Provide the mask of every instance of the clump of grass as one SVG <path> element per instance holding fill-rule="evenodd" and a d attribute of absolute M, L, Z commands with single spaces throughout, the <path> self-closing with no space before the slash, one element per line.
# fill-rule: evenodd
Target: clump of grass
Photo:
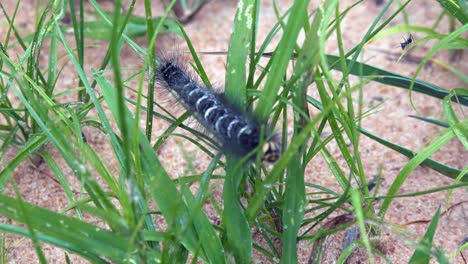
<path fill-rule="evenodd" d="M 120 262 L 187 262 L 189 258 L 214 263 L 250 263 L 254 249 L 274 261 L 297 263 L 297 241 L 315 242 L 312 260 L 319 263 L 324 239 L 356 223 L 359 232 L 338 258 L 343 261 L 358 247 L 364 247 L 371 262 L 379 252 L 373 242 L 373 234 L 387 228 L 385 215 L 408 176 L 421 164 L 455 180 L 453 185 L 424 192 L 428 193 L 467 186 L 467 169 L 460 171 L 429 158 L 451 139 L 457 139 L 467 148 L 467 121 L 454 113 L 454 103 L 468 105 L 468 91 L 460 88 L 447 91 L 433 84 L 391 72 L 357 61 L 365 43 L 385 34 L 384 27 L 403 11 L 410 1 L 402 3 L 398 9 L 383 19 L 392 1 L 384 6 L 359 43 L 348 51 L 344 50 L 340 22 L 359 2 L 342 11 L 338 1 L 327 1 L 308 14 L 309 1 L 296 1 L 284 15 L 277 12 L 278 22 L 257 50 L 259 1 L 247 0 L 238 5 L 227 56 L 226 98 L 241 108 L 253 110 L 260 121 L 272 120 L 282 138 L 283 154 L 270 169 L 260 162 L 243 163 L 231 156 L 223 158 L 211 140 L 202 133 L 182 124 L 188 113 L 176 118 L 154 105 L 153 91 L 154 81 L 149 78 L 147 94 L 143 93 L 147 69 L 152 70 L 156 58 L 153 52 L 157 34 L 168 31 L 176 32 L 185 38 L 202 79 L 209 80 L 183 28 L 166 16 L 177 1 L 170 2 L 164 16 L 153 20 L 150 1 L 145 0 L 146 19 L 132 16 L 132 4 L 121 14 L 121 1 L 115 1 L 115 12 L 105 13 L 96 1 L 89 0 L 100 21 L 88 24 L 85 20 L 82 0 L 77 11 L 72 0 L 66 6 L 51 1 L 42 7 L 35 31 L 31 36 L 22 36 L 15 25 L 18 7 L 9 15 L 0 3 L 9 27 L 0 52 L 0 153 L 11 147 L 18 148 L 15 157 L 6 163 L 0 172 L 0 188 L 4 191 L 9 181 L 16 189 L 12 171 L 33 155 L 40 155 L 56 176 L 69 200 L 68 209 L 76 213 L 74 218 L 24 202 L 18 190 L 15 198 L 0 194 L 0 215 L 23 225 L 6 223 L 0 225 L 2 231 L 30 238 L 42 264 L 47 261 L 40 243 L 50 243 L 96 263 Z M 362 100 L 362 87 L 370 80 L 440 98 L 446 121 L 419 118 L 445 128 L 433 142 L 418 152 L 380 138 L 361 127 L 363 101 L 354 99 L 356 92 Z M 194 143 L 213 158 L 206 170 L 198 175 L 183 175 L 174 181 L 161 164 L 156 151 L 177 126 L 186 129 Z M 385 196 L 379 197 L 369 186 L 359 148 L 360 138 L 362 134 L 411 158 L 398 174 Z M 435 37 L 439 41 L 423 60 L 418 70 L 437 52 L 444 49 L 467 48 L 467 41 L 460 35 L 467 30 L 464 12 L 447 0 L 444 13 L 452 15 L 463 24 L 446 35 L 417 27 L 393 28 L 393 32 L 408 30 L 428 33 L 419 43 Z M 134 76 L 139 81 L 134 102 L 125 95 L 126 84 L 118 61 L 122 45 L 128 45 L 144 57 L 145 67 Z M 113 149 L 119 173 L 114 175 L 110 167 L 82 137 L 81 128 L 89 125 L 103 131 Z M 427 263 L 432 256 L 442 263 L 448 260 L 432 243 L 439 216 L 437 211 L 421 242 L 412 241 L 415 250 L 411 261 L 422 260 Z M 305 169 L 317 155 L 321 155 L 340 188 L 337 192 L 306 181 Z M 97 36 L 111 40 L 99 70 L 84 72 L 86 49 L 84 38 Z M 66 57 L 73 65 L 79 81 L 77 90 L 59 91 L 57 80 L 61 73 L 58 58 Z M 56 161 L 44 147 L 47 143 L 53 146 L 82 185 L 85 197 L 74 194 Z M 151 145 L 153 117 L 163 118 L 171 124 L 162 137 Z M 212 225 L 202 207 L 209 198 L 222 218 L 219 225 Z M 224 185 L 221 205 L 212 198 L 209 185 L 212 179 L 221 179 Z M 68 10 L 72 18 L 73 42 L 66 37 L 60 22 Z M 331 34 L 336 34 L 339 50 L 339 55 L 326 54 L 325 46 Z M 345 163 L 342 167 L 327 146 L 331 141 L 337 144 Z M 85 213 L 100 219 L 108 228 L 101 228 L 82 219 Z M 148 47 L 140 47 L 131 39 L 143 33 L 148 33 Z M 66 94 L 77 95 L 77 102 L 58 103 L 56 99 Z M 47 65 L 43 65 L 39 59 L 46 41 L 49 45 Z M 267 244 L 259 244 L 251 238 L 255 227 Z M 146 110 L 146 127 L 140 128 L 138 120 Z M 13 45 L 19 46 L 23 52 L 18 55 L 9 54 Z M 318 199 L 308 189 L 313 189 L 330 198 Z M 277 46 L 271 47 L 272 38 L 281 33 L 281 39 Z M 163 228 L 154 219 L 162 215 L 167 226 Z M 342 77 L 338 80 L 330 74 L 330 70 L 341 71 Z M 193 194 L 189 187 L 194 183 L 199 183 L 199 191 Z M 449 69 L 461 78 L 466 80 L 466 75 L 454 68 Z M 318 91 L 318 98 L 310 96 L 308 91 L 312 87 Z M 354 85 L 350 82 L 351 75 L 363 80 Z M 321 112 L 312 118 L 309 114 L 311 107 Z M 328 126 L 332 132 L 328 137 L 320 137 Z M 250 194 L 243 187 L 246 182 L 255 190 Z M 319 226 L 325 227 L 311 235 L 307 232 Z M 302 30 L 306 39 L 299 44 L 298 37 Z M 104 111 L 103 102 L 110 109 L 111 117 Z M 289 126 L 294 129 L 291 138 L 287 139 Z M 268 57 L 266 65 L 259 64 L 262 57 Z M 378 209 L 374 202 L 378 199 L 384 200 Z M 112 71 L 112 78 L 106 77 L 105 69 Z M 13 35 L 17 38 L 17 43 L 10 43 Z M 90 111 L 98 114 L 89 119 Z M 279 249 L 273 240 L 281 241 Z M 223 175 L 214 175 L 217 168 Z M 415 197 L 423 193 L 406 194 Z"/>

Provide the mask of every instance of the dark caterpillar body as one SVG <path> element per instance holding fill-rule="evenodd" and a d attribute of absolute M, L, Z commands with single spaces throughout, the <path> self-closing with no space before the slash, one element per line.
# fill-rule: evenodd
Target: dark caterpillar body
<path fill-rule="evenodd" d="M 157 67 L 155 73 L 155 78 L 160 85 L 176 93 L 179 100 L 211 133 L 213 133 L 227 151 L 243 156 L 253 151 L 260 144 L 261 127 L 258 122 L 230 106 L 226 102 L 221 96 L 197 82 L 186 69 L 185 65 L 179 63 L 178 57 L 170 59 L 160 59 L 160 63 Z M 271 162 L 276 161 L 279 155 L 279 148 L 277 144 L 267 136 L 268 130 L 263 140 L 265 143 L 262 150 L 262 159 Z"/>

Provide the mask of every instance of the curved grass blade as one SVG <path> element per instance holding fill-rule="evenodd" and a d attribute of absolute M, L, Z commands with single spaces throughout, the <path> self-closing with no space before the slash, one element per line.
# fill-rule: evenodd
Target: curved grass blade
<path fill-rule="evenodd" d="M 383 202 L 378 215 L 384 216 L 390 205 L 393 200 L 392 195 L 395 195 L 406 180 L 413 171 L 425 160 L 447 143 L 451 139 L 456 136 L 452 130 L 450 130 L 443 135 L 429 146 L 424 149 L 411 159 L 402 169 L 390 187 L 386 195 L 388 196 Z"/>
<path fill-rule="evenodd" d="M 333 10 L 338 1 L 325 1 L 322 7 L 318 9 L 311 25 L 306 24 L 304 27 L 306 39 L 298 55 L 291 79 L 298 79 L 291 89 L 293 97 L 292 100 L 293 105 L 298 107 L 300 112 L 306 113 L 305 115 L 294 113 L 294 132 L 293 139 L 300 133 L 305 125 L 310 121 L 308 105 L 306 100 L 307 96 L 307 89 L 310 83 L 316 67 L 319 61 L 319 56 L 320 36 L 320 32 L 327 32 L 320 27 L 326 26 L 327 15 L 327 11 Z M 284 196 L 284 204 L 282 208 L 282 214 L 283 232 L 282 236 L 283 242 L 282 263 L 298 263 L 297 250 L 297 244 L 298 232 L 302 225 L 304 216 L 306 203 L 305 186 L 305 167 L 308 161 L 304 159 L 307 151 L 307 139 L 289 163 L 287 169 L 287 175 L 285 179 L 286 186 Z"/>
<path fill-rule="evenodd" d="M 309 0 L 304 0 L 302 1 L 295 1 L 290 14 L 289 19 L 285 28 L 284 33 L 276 49 L 272 58 L 272 66 L 260 97 L 256 110 L 256 117 L 262 122 L 267 121 L 271 110 L 276 100 L 278 92 L 282 84 L 284 75 L 296 45 L 296 40 L 299 33 L 307 21 L 308 17 L 306 12 L 309 4 Z"/>
<path fill-rule="evenodd" d="M 461 173 L 461 171 L 445 165 L 434 160 L 428 157 L 422 164 L 427 166 L 440 173 L 453 179 L 460 177 L 462 182 L 468 182 L 468 174 Z M 388 141 L 373 134 L 367 130 L 361 127 L 356 127 L 361 133 L 383 145 L 392 149 L 412 159 L 417 153 L 411 150 L 401 146 Z M 319 109 L 323 111 L 323 106 L 321 103 L 310 97 L 306 99 L 312 104 Z M 343 185 L 339 180 L 341 186 L 347 186 Z"/>
<path fill-rule="evenodd" d="M 246 0 L 238 2 L 233 29 L 230 40 L 227 59 L 226 80 L 226 86 L 225 93 L 226 97 L 232 104 L 241 109 L 244 109 L 247 101 L 247 96 L 245 87 L 246 83 L 246 66 L 247 56 L 251 46 L 252 36 L 252 32 L 255 30 L 258 13 L 256 10 L 258 9 L 259 1 L 257 0 Z"/>
<path fill-rule="evenodd" d="M 444 8 L 444 9 L 454 17 L 458 19 L 461 24 L 467 24 L 468 22 L 468 4 L 466 0 L 437 0 Z"/>
<path fill-rule="evenodd" d="M 450 127 L 449 126 L 447 123 L 442 121 L 430 118 L 421 117 L 421 116 L 412 115 L 408 115 L 408 117 L 409 117 L 420 120 L 424 121 L 431 124 L 446 128 Z"/>
<path fill-rule="evenodd" d="M 370 65 L 346 59 L 346 65 L 353 63 L 357 65 L 351 69 L 350 74 L 361 77 L 368 78 L 374 81 L 385 84 L 406 89 L 410 88 L 412 82 L 412 78 L 392 73 Z M 450 93 L 446 90 L 433 84 L 418 80 L 414 80 L 413 90 L 437 98 L 442 99 Z M 334 55 L 327 55 L 328 64 L 332 65 L 331 68 L 339 71 L 343 71 L 339 62 L 341 58 Z M 452 101 L 457 102 L 468 107 L 468 96 L 458 96 L 452 99 Z"/>
<path fill-rule="evenodd" d="M 119 262 L 126 258 L 134 249 L 133 245 L 128 244 L 128 237 L 120 236 L 98 227 L 67 216 L 25 203 L 23 205 L 31 216 L 35 216 L 28 219 L 30 222 L 30 227 L 37 231 L 39 239 L 49 238 L 47 242 L 51 243 L 57 246 L 74 252 L 89 259 L 98 260 L 104 257 L 116 262 Z M 0 194 L 0 214 L 21 223 L 25 223 L 25 217 L 20 207 L 19 201 L 8 196 Z M 0 229 L 8 230 L 11 232 L 15 230 L 12 225 L 0 225 Z M 30 236 L 29 231 L 24 231 L 21 235 Z M 21 233 L 18 229 L 16 233 Z"/>
<path fill-rule="evenodd" d="M 443 254 L 443 253 L 438 250 L 433 250 L 433 241 L 434 237 L 437 227 L 440 216 L 440 206 L 436 212 L 430 223 L 426 232 L 412 256 L 408 263 L 411 264 L 418 264 L 429 263 L 431 254 L 435 254 L 437 259 L 439 263 L 450 263 Z"/>
<path fill-rule="evenodd" d="M 457 117 L 451 103 L 451 98 L 455 96 L 460 95 L 468 96 L 468 90 L 464 89 L 456 88 L 450 92 L 450 94 L 445 97 L 443 101 L 443 109 L 446 117 L 450 126 L 460 141 L 464 146 L 466 151 L 468 148 L 468 120 L 465 119 L 461 122 Z"/>
<path fill-rule="evenodd" d="M 190 207 L 189 208 L 193 217 L 194 225 L 199 235 L 199 242 L 201 247 L 209 262 L 210 263 L 226 263 L 226 261 L 222 244 L 214 229 L 209 221 L 207 217 L 203 212 L 202 207 L 204 201 L 197 201 L 187 186 L 184 186 L 182 190 L 183 195 L 185 200 Z"/>
<path fill-rule="evenodd" d="M 244 175 L 244 168 L 241 163 L 237 161 L 237 159 L 227 154 L 226 167 L 226 173 L 223 192 L 224 207 L 223 216 L 222 215 L 224 225 L 226 230 L 226 235 L 228 244 L 227 248 L 232 250 L 237 263 L 250 263 L 252 258 L 252 237 L 249 224 L 239 200 L 239 186 Z"/>
<path fill-rule="evenodd" d="M 110 41 L 113 27 L 106 21 L 101 18 L 103 17 L 97 16 L 99 20 L 93 21 L 85 21 L 83 24 L 84 33 L 84 37 L 89 38 L 100 40 L 106 40 Z M 130 38 L 137 38 L 145 36 L 148 32 L 147 27 L 146 18 L 138 16 L 131 15 L 125 28 L 124 33 Z M 150 19 L 153 27 L 155 27 L 163 20 L 163 25 L 159 33 L 171 32 L 182 35 L 178 26 L 177 23 L 170 19 L 166 19 L 159 17 L 154 18 Z M 69 32 L 73 29 L 69 27 L 62 27 L 65 32 Z M 106 12 L 107 17 L 113 17 L 114 12 Z M 122 16 L 126 16 L 126 13 L 123 13 Z"/>
<path fill-rule="evenodd" d="M 175 184 L 164 169 L 147 139 L 139 129 L 138 135 L 133 135 L 133 130 L 129 130 L 129 135 L 128 139 L 131 141 L 138 139 L 138 143 L 141 153 L 142 174 L 144 182 L 150 189 L 152 197 L 158 205 L 167 222 L 173 227 L 175 232 L 184 246 L 193 253 L 197 251 L 199 238 L 196 229 L 190 220 L 191 218 L 188 208 L 192 208 L 197 205 L 190 204 L 186 204 L 183 199 Z M 126 122 L 132 126 L 136 122 L 132 116 L 128 108 L 118 110 L 117 99 L 114 90 L 103 76 L 95 74 L 95 77 L 98 82 L 106 102 L 111 110 L 112 113 L 116 118 L 119 111 L 123 111 Z M 207 259 L 204 255 L 200 256 L 205 260 Z M 134 144 L 132 141 L 128 144 Z M 119 122 L 117 118 L 116 121 Z"/>
<path fill-rule="evenodd" d="M 236 14 L 234 20 L 234 24 L 229 45 L 229 50 L 227 58 L 226 83 L 226 88 L 225 92 L 227 100 L 235 106 L 245 110 L 247 100 L 246 79 L 246 59 L 251 46 L 253 38 L 252 34 L 255 30 L 258 12 L 256 12 L 259 4 L 259 0 L 245 0 L 238 2 Z M 226 231 L 226 236 L 229 247 L 233 253 L 237 263 L 247 263 L 251 262 L 252 254 L 252 237 L 249 224 L 239 200 L 239 185 L 243 176 L 245 171 L 243 167 L 239 165 L 235 158 L 228 154 L 225 168 L 226 172 L 226 177 L 223 192 L 224 205 L 223 220 Z"/>
<path fill-rule="evenodd" d="M 451 42 L 467 31 L 468 31 L 468 24 L 465 24 L 456 30 L 445 36 L 430 49 L 426 54 L 418 66 L 411 81 L 409 88 L 410 92 L 415 89 L 416 83 L 416 78 L 421 70 L 422 70 L 424 65 L 426 64 L 428 60 L 441 50 L 444 50 L 446 46 L 449 46 Z M 457 100 L 461 101 L 463 97 L 464 99 L 468 100 L 468 97 L 464 96 Z M 454 101 L 457 101 L 456 98 L 453 98 Z"/>

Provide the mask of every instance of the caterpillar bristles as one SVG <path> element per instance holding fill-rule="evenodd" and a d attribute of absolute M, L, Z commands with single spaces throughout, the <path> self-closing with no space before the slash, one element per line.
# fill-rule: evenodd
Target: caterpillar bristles
<path fill-rule="evenodd" d="M 197 80 L 189 70 L 183 59 L 176 54 L 158 54 L 158 63 L 155 70 L 155 79 L 159 85 L 169 90 L 176 96 L 178 100 L 206 129 L 216 137 L 225 152 L 229 152 L 242 157 L 252 152 L 259 147 L 260 142 L 264 142 L 262 149 L 262 161 L 275 162 L 278 158 L 280 154 L 280 148 L 274 136 L 271 136 L 267 125 L 262 140 L 260 140 L 261 134 L 261 124 L 253 117 L 229 104 L 221 94 L 217 94 L 212 90 L 201 84 Z"/>

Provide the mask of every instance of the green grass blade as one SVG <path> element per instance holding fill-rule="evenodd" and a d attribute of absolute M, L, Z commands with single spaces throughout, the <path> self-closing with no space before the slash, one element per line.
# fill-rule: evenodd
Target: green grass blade
<path fill-rule="evenodd" d="M 369 259 L 369 263 L 374 263 L 374 259 L 373 254 L 371 248 L 370 242 L 367 229 L 366 230 L 366 225 L 364 215 L 362 204 L 362 198 L 359 192 L 355 189 L 351 189 L 351 201 L 353 205 L 355 216 L 356 214 L 357 224 L 358 224 L 361 237 L 361 239 L 367 251 L 367 252 Z"/>
<path fill-rule="evenodd" d="M 235 106 L 241 109 L 245 109 L 247 101 L 246 78 L 246 64 L 248 53 L 251 49 L 252 42 L 258 15 L 257 9 L 259 4 L 259 0 L 246 0 L 238 2 L 236 14 L 234 18 L 234 23 L 233 30 L 230 41 L 227 59 L 226 82 L 225 93 L 227 100 Z M 244 170 L 237 165 L 236 159 L 228 155 L 226 166 L 226 176 L 223 193 L 224 204 L 223 221 L 226 231 L 226 236 L 228 244 L 233 253 L 237 263 L 247 263 L 251 262 L 252 254 L 252 237 L 250 233 L 250 227 L 239 201 L 239 186 Z"/>
<path fill-rule="evenodd" d="M 380 83 L 402 88 L 409 89 L 412 82 L 412 78 L 396 74 L 362 63 L 355 61 L 356 67 L 351 68 L 350 74 L 361 77 L 364 77 Z M 414 80 L 413 90 L 437 98 L 442 99 L 449 94 L 449 91 L 432 84 L 418 80 Z M 336 66 L 330 66 L 336 70 L 341 71 L 342 69 L 339 62 L 341 60 L 338 56 L 332 55 L 327 55 L 328 64 Z M 468 96 L 460 96 L 451 100 L 458 102 L 463 105 L 468 106 Z M 352 61 L 346 58 L 346 64 L 349 65 Z"/>
<path fill-rule="evenodd" d="M 259 0 L 245 0 L 238 2 L 233 29 L 229 45 L 227 60 L 225 91 L 226 98 L 228 98 L 229 102 L 238 107 L 244 109 L 247 101 L 246 88 L 245 90 L 246 80 L 246 66 L 247 56 L 250 49 L 252 34 L 254 23 L 258 19 L 256 10 L 259 4 Z"/>
<path fill-rule="evenodd" d="M 466 0 L 437 0 L 445 9 L 445 10 L 458 20 L 461 24 L 467 24 L 468 22 L 468 4 Z"/>
<path fill-rule="evenodd" d="M 408 157 L 408 158 L 412 158 L 418 154 L 410 149 L 405 148 L 401 146 L 385 140 L 377 136 L 362 128 L 359 128 L 359 131 L 365 135 L 381 144 L 394 150 Z M 460 175 L 461 171 L 447 166 L 427 157 L 422 163 L 423 164 L 440 173 L 453 179 L 455 179 Z M 464 174 L 461 179 L 462 182 L 468 182 L 468 174 Z"/>
<path fill-rule="evenodd" d="M 428 123 L 436 125 L 442 127 L 447 128 L 450 126 L 447 123 L 442 121 L 430 118 L 423 117 L 419 116 L 412 115 L 408 115 L 408 117 L 409 117 L 424 121 Z"/>
<path fill-rule="evenodd" d="M 276 49 L 272 58 L 272 66 L 260 97 L 256 110 L 256 117 L 262 122 L 267 121 L 271 110 L 276 100 L 277 95 L 283 80 L 284 75 L 296 45 L 296 40 L 299 32 L 307 21 L 308 17 L 306 11 L 309 4 L 309 0 L 302 0 L 300 1 L 295 1 L 289 17 L 294 19 L 288 20 L 284 33 Z"/>
<path fill-rule="evenodd" d="M 244 168 L 235 158 L 228 155 L 226 163 L 226 174 L 223 193 L 224 207 L 223 216 L 223 223 L 225 227 L 228 245 L 226 246 L 231 250 L 235 257 L 236 263 L 250 263 L 252 256 L 252 237 L 249 224 L 239 200 L 240 199 L 238 190 L 241 181 L 244 176 Z"/>
<path fill-rule="evenodd" d="M 6 165 L 4 167 L 2 171 L 0 171 L 0 192 L 3 193 L 6 184 L 10 178 L 13 174 L 14 169 L 21 163 L 25 160 L 30 157 L 31 153 L 33 153 L 37 150 L 47 142 L 47 137 L 43 135 L 35 137 L 30 140 L 21 148 L 13 159 Z"/>
<path fill-rule="evenodd" d="M 282 263 L 298 263 L 297 254 L 297 242 L 298 232 L 304 216 L 305 204 L 305 192 L 304 175 L 305 171 L 304 164 L 302 164 L 302 153 L 305 151 L 298 151 L 295 157 L 290 161 L 287 172 L 286 181 L 285 199 L 282 211 L 283 213 L 282 219 L 283 223 L 283 254 L 281 260 Z"/>
<path fill-rule="evenodd" d="M 411 91 L 413 90 L 416 84 L 416 78 L 421 70 L 422 70 L 424 65 L 428 62 L 428 60 L 441 50 L 444 50 L 446 46 L 450 45 L 450 43 L 464 33 L 468 31 L 468 24 L 465 24 L 449 34 L 444 37 L 431 48 L 426 54 L 418 66 L 415 72 L 410 84 L 409 89 Z M 468 101 L 467 97 L 460 97 L 459 102 L 463 98 L 467 99 Z M 453 98 L 454 100 L 457 98 Z M 466 49 L 466 44 L 465 47 Z"/>
<path fill-rule="evenodd" d="M 226 261 L 222 244 L 213 227 L 204 213 L 202 209 L 202 206 L 205 201 L 197 201 L 193 195 L 188 187 L 184 186 L 182 190 L 183 196 L 194 219 L 194 225 L 199 235 L 199 242 L 207 259 L 209 263 L 226 263 Z"/>
<path fill-rule="evenodd" d="M 76 200 L 71 189 L 62 172 L 55 161 L 49 153 L 42 151 L 40 153 L 41 156 L 48 165 L 52 172 L 53 172 L 64 191 L 70 203 L 74 204 Z M 82 215 L 80 211 L 78 209 L 77 213 L 76 211 L 77 215 L 81 220 L 82 216 Z"/>
<path fill-rule="evenodd" d="M 284 204 L 282 210 L 283 233 L 282 237 L 283 241 L 283 250 L 281 260 L 282 263 L 298 263 L 297 250 L 297 242 L 298 232 L 301 227 L 305 211 L 306 202 L 305 189 L 305 167 L 307 164 L 305 157 L 307 140 L 305 141 L 295 155 L 288 164 L 287 173 L 285 180 L 286 186 L 284 196 Z M 323 7 L 319 8 L 310 27 L 307 25 L 303 27 L 306 32 L 306 39 L 299 53 L 291 79 L 295 79 L 299 80 L 291 88 L 293 96 L 292 101 L 294 105 L 300 109 L 299 111 L 306 113 L 305 115 L 295 114 L 294 119 L 295 123 L 293 140 L 310 120 L 307 101 L 307 89 L 311 80 L 314 75 L 314 71 L 319 61 L 319 44 L 319 36 L 320 32 L 324 32 L 321 27 L 326 25 L 323 17 L 330 8 L 334 8 L 336 1 L 326 1 Z"/>
<path fill-rule="evenodd" d="M 84 36 L 88 38 L 104 40 L 110 40 L 111 35 L 112 31 L 112 28 L 106 21 L 99 20 L 95 21 L 88 21 L 84 23 L 85 34 Z M 145 36 L 147 33 L 147 26 L 145 21 L 140 21 L 140 19 L 145 19 L 142 17 L 131 16 L 127 25 L 124 32 L 130 38 L 136 38 Z M 160 33 L 171 32 L 181 35 L 179 28 L 175 22 L 169 19 L 165 19 L 163 23 L 163 28 L 159 31 Z M 158 17 L 151 19 L 152 26 L 156 27 L 160 23 L 163 18 Z M 113 15 L 109 12 L 109 16 Z M 68 30 L 65 27 L 64 30 Z"/>
<path fill-rule="evenodd" d="M 198 239 L 192 223 L 187 221 L 190 219 L 190 213 L 186 205 L 183 200 L 181 195 L 176 186 L 164 169 L 160 163 L 150 144 L 144 134 L 139 130 L 139 135 L 133 135 L 133 130 L 129 130 L 129 144 L 134 145 L 133 140 L 138 139 L 139 141 L 138 145 L 141 150 L 142 175 L 146 185 L 150 188 L 151 194 L 158 205 L 166 220 L 180 237 L 181 242 L 189 251 L 196 252 Z M 105 100 L 118 124 L 120 120 L 116 118 L 120 111 L 124 112 L 124 117 L 127 123 L 133 127 L 134 121 L 131 113 L 128 108 L 120 109 L 118 104 L 114 89 L 102 75 L 94 74 L 104 96 Z"/>
<path fill-rule="evenodd" d="M 425 160 L 438 150 L 444 145 L 451 139 L 456 135 L 450 130 L 439 138 L 433 143 L 424 149 L 411 159 L 402 169 L 390 187 L 387 193 L 389 197 L 385 198 L 379 211 L 379 215 L 384 216 L 390 205 L 393 200 L 391 196 L 397 193 L 400 188 L 412 172 Z"/>
<path fill-rule="evenodd" d="M 25 203 L 24 206 L 30 215 L 34 216 L 29 219 L 31 228 L 49 237 L 54 239 L 54 244 L 58 246 L 72 251 L 85 257 L 93 256 L 93 258 L 98 259 L 105 257 L 116 262 L 122 261 L 128 254 L 134 250 L 133 246 L 128 244 L 127 238 L 122 236 L 117 235 L 93 225 L 38 207 Z M 0 214 L 16 221 L 24 223 L 25 217 L 20 207 L 18 200 L 12 198 L 4 195 L 0 195 Z M 23 235 L 29 235 L 29 232 Z"/>
<path fill-rule="evenodd" d="M 451 98 L 458 95 L 468 96 L 468 89 L 462 89 L 458 88 L 451 91 L 450 94 L 445 97 L 443 101 L 443 109 L 448 122 L 460 141 L 464 146 L 467 151 L 468 147 L 468 120 L 465 119 L 461 122 L 457 117 L 451 103 Z"/>
<path fill-rule="evenodd" d="M 408 263 L 411 264 L 428 264 L 430 260 L 431 255 L 435 253 L 439 263 L 449 263 L 447 259 L 443 255 L 442 253 L 437 250 L 432 250 L 433 245 L 433 241 L 437 227 L 440 216 L 440 206 L 436 212 L 429 225 L 424 236 L 420 242 L 419 245 L 413 254 Z"/>

